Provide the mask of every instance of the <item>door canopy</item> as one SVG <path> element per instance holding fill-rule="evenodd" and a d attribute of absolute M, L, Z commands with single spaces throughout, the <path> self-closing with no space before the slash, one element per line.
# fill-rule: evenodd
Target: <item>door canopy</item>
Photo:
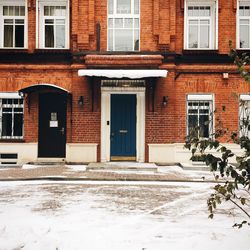
<path fill-rule="evenodd" d="M 69 95 L 70 93 L 69 91 L 63 88 L 56 85 L 50 84 L 35 84 L 18 90 L 19 93 L 22 94 L 30 94 L 35 92 L 39 93 L 37 92 L 57 92 L 57 93 Z"/>
<path fill-rule="evenodd" d="M 81 69 L 83 70 L 78 70 L 78 75 L 81 76 L 93 76 L 97 77 L 116 78 L 123 78 L 136 79 L 152 77 L 167 77 L 168 70 L 167 72 L 167 70 L 155 69 L 156 70 L 150 69 L 139 70 L 119 69 L 114 69 L 110 70 L 102 69 Z"/>

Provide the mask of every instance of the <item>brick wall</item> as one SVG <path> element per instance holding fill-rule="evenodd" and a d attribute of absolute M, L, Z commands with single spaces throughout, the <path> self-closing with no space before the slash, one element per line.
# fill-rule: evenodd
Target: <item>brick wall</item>
<path fill-rule="evenodd" d="M 194 65 L 186 64 L 163 63 L 160 67 L 169 71 L 167 79 L 156 80 L 148 85 L 146 92 L 146 153 L 148 143 L 168 143 L 183 142 L 186 134 L 186 94 L 197 93 L 213 93 L 215 98 L 216 117 L 220 117 L 225 127 L 234 130 L 238 128 L 238 100 L 234 97 L 242 93 L 250 93 L 250 85 L 246 83 L 235 73 L 235 69 L 232 65 L 210 64 L 198 64 Z M 100 84 L 87 78 L 77 76 L 77 70 L 86 67 L 83 60 L 79 63 L 57 64 L 43 64 L 38 62 L 32 65 L 27 63 L 17 65 L 0 64 L 0 92 L 14 91 L 33 84 L 44 83 L 54 84 L 69 90 L 72 94 L 72 105 L 68 100 L 67 127 L 67 142 L 80 143 L 96 143 L 100 145 L 100 121 L 101 117 L 100 110 Z M 172 1 L 168 0 L 141 0 L 141 14 L 140 51 L 161 51 L 183 53 L 184 8 L 183 0 Z M 70 5 L 70 13 L 71 17 L 70 28 L 71 51 L 75 52 L 82 51 L 94 51 L 96 47 L 96 34 L 95 25 L 100 22 L 101 28 L 101 51 L 107 51 L 107 1 L 99 0 L 71 0 Z M 235 46 L 236 32 L 236 16 L 235 1 L 219 0 L 219 53 L 228 54 L 228 41 L 232 40 Z M 38 94 L 32 94 L 29 101 L 30 107 L 25 101 L 25 142 L 38 142 Z M 28 54 L 36 51 L 36 10 L 35 1 L 29 0 L 28 17 L 29 29 L 28 42 Z M 119 68 L 134 67 L 135 59 L 131 56 L 131 61 L 119 59 Z M 150 66 L 149 59 L 142 68 L 158 68 L 159 62 L 154 60 Z M 80 108 L 77 102 L 80 96 L 84 96 L 84 106 Z M 228 80 L 222 79 L 222 72 L 230 72 Z M 168 96 L 169 100 L 166 106 L 162 105 L 163 96 Z M 155 85 L 154 95 L 150 86 Z M 98 160 L 100 155 L 98 148 Z"/>

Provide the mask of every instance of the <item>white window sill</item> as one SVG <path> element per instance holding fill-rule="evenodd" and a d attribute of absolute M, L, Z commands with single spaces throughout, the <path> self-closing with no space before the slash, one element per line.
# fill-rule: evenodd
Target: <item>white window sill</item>
<path fill-rule="evenodd" d="M 28 48 L 14 47 L 15 48 L 11 47 L 0 47 L 1 50 L 27 50 Z"/>

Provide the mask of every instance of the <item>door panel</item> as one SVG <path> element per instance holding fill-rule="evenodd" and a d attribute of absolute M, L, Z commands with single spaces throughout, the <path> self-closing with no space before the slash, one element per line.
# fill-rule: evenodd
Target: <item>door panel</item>
<path fill-rule="evenodd" d="M 39 128 L 38 151 L 38 157 L 57 157 L 61 158 L 65 157 L 66 137 L 66 118 L 67 100 L 65 95 L 60 95 L 56 93 L 47 93 L 45 94 L 40 94 L 39 99 Z"/>
<path fill-rule="evenodd" d="M 136 94 L 112 94 L 111 97 L 111 160 L 118 160 L 120 156 L 122 159 L 127 160 L 132 159 L 130 160 L 135 160 L 136 154 Z"/>

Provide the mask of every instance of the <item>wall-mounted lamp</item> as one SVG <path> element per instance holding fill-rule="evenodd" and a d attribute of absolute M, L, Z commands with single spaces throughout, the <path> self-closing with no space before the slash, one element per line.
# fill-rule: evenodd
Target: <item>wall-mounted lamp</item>
<path fill-rule="evenodd" d="M 162 103 L 163 106 L 166 106 L 168 102 L 168 96 L 163 96 Z"/>
<path fill-rule="evenodd" d="M 79 96 L 78 102 L 78 106 L 82 107 L 84 104 L 84 97 L 83 96 Z"/>

